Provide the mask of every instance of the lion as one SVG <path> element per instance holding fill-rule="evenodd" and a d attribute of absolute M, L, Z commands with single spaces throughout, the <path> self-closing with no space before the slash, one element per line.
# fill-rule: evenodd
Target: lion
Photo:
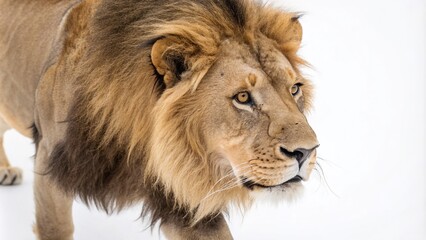
<path fill-rule="evenodd" d="M 71 211 L 73 199 L 78 198 L 88 205 L 93 205 L 109 213 L 143 202 L 142 216 L 153 225 L 160 222 L 160 228 L 168 239 L 233 239 L 224 217 L 231 205 L 247 209 L 260 194 L 267 198 L 288 199 L 300 192 L 315 166 L 318 140 L 305 115 L 311 107 L 313 86 L 302 74 L 300 68 L 307 63 L 297 55 L 302 39 L 302 30 L 298 14 L 281 10 L 257 1 L 241 0 L 80 0 L 0 0 L 0 129 L 2 134 L 10 127 L 33 139 L 36 147 L 34 188 L 36 208 L 34 231 L 39 239 L 72 239 L 74 230 Z M 21 169 L 10 166 L 2 148 L 0 154 L 0 185 L 19 184 L 22 180 Z"/>

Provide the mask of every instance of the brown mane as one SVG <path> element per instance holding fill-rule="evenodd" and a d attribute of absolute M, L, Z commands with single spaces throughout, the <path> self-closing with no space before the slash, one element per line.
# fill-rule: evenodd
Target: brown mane
<path fill-rule="evenodd" d="M 301 31 L 296 15 L 273 9 L 256 2 L 241 0 L 183 0 L 121 1 L 107 0 L 98 7 L 93 21 L 85 24 L 90 34 L 88 40 L 82 36 L 68 40 L 66 47 L 77 47 L 71 42 L 82 41 L 86 43 L 76 46 L 86 52 L 78 64 L 79 74 L 73 80 L 77 88 L 74 100 L 68 116 L 68 127 L 65 139 L 55 147 L 49 161 L 48 173 L 69 195 L 77 195 L 87 204 L 93 203 L 106 211 L 119 210 L 137 202 L 144 201 L 143 216 L 150 215 L 153 224 L 159 220 L 168 221 L 171 211 L 189 223 L 213 216 L 226 209 L 228 203 L 235 202 L 244 206 L 250 202 L 245 194 L 237 191 L 218 196 L 205 205 L 200 205 L 200 196 L 220 177 L 217 169 L 206 161 L 207 156 L 203 149 L 203 140 L 195 127 L 197 114 L 184 108 L 194 102 L 190 94 L 214 62 L 221 42 L 227 39 L 233 39 L 249 46 L 255 54 L 258 50 L 258 38 L 265 37 L 274 40 L 277 48 L 283 52 L 295 69 L 303 62 L 296 54 L 301 38 L 291 38 Z M 155 41 L 165 37 L 175 39 L 177 43 L 168 50 L 177 54 L 169 60 L 180 66 L 175 69 L 177 75 L 185 74 L 193 80 L 178 88 L 179 94 L 166 89 L 161 76 L 157 73 L 150 60 L 151 48 Z M 175 183 L 157 176 L 156 172 L 168 168 Z M 175 165 L 158 166 L 158 160 L 168 156 L 175 158 Z M 169 102 L 162 101 L 163 110 L 154 107 L 161 100 L 174 94 L 181 96 Z M 160 146 L 156 144 L 161 135 L 164 144 Z M 160 125 L 168 127 L 157 131 Z M 164 113 L 164 109 L 175 110 Z M 159 120 L 158 116 L 169 116 Z"/>

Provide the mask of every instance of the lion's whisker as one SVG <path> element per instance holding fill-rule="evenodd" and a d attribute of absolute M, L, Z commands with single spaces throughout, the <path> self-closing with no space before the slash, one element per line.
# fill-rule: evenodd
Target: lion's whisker
<path fill-rule="evenodd" d="M 233 175 L 234 174 L 234 170 L 232 169 L 230 169 L 226 175 L 221 178 L 217 181 L 216 182 L 211 188 L 207 194 L 210 194 L 213 189 L 217 186 L 219 182 L 224 180 L 226 178 Z M 244 168 L 240 168 L 240 167 L 244 165 L 246 165 L 249 163 L 244 163 L 237 165 L 238 166 L 235 166 L 239 168 L 238 170 L 245 169 L 249 167 L 251 166 L 244 166 Z M 229 181 L 228 179 L 228 181 L 223 184 L 227 184 Z"/>
<path fill-rule="evenodd" d="M 222 187 L 217 190 L 220 190 L 226 188 L 228 188 L 233 185 L 236 183 L 234 182 L 238 183 L 238 179 L 236 177 L 234 178 L 233 178 L 222 184 L 224 185 L 220 186 Z M 248 170 L 247 172 L 249 172 Z"/>
<path fill-rule="evenodd" d="M 235 175 L 236 172 L 247 169 L 247 168 L 251 166 L 247 164 L 250 164 L 248 163 L 244 163 L 240 164 L 236 166 L 232 169 L 228 170 L 227 174 L 220 179 L 215 183 L 215 185 L 222 180 L 231 175 Z M 247 166 L 244 166 L 245 165 Z"/>
<path fill-rule="evenodd" d="M 202 202 L 204 201 L 208 198 L 220 192 L 222 192 L 233 188 L 237 186 L 238 186 L 238 181 L 234 181 L 236 182 L 232 185 L 231 185 L 228 187 L 217 190 L 209 194 L 200 201 Z"/>
<path fill-rule="evenodd" d="M 319 167 L 314 169 L 319 173 L 320 177 L 320 179 L 321 183 L 323 178 L 328 190 L 334 195 L 339 198 L 340 198 L 340 196 L 334 192 L 330 186 L 326 177 L 323 169 L 321 165 L 317 162 L 316 161 L 316 166 Z"/>
<path fill-rule="evenodd" d="M 321 161 L 336 167 L 341 168 L 342 168 L 342 167 L 333 161 L 332 161 L 328 159 L 327 159 L 317 156 L 317 159 L 321 160 Z"/>
<path fill-rule="evenodd" d="M 200 201 L 202 202 L 206 200 L 208 198 L 218 193 L 231 189 L 235 187 L 240 186 L 240 184 L 239 179 L 235 179 L 237 178 L 233 179 L 232 179 L 225 183 L 223 187 L 211 193 L 209 193 Z M 250 172 L 251 171 L 247 171 L 242 174 L 242 175 L 246 175 L 245 174 Z M 249 166 L 245 166 L 245 168 L 251 167 Z"/>

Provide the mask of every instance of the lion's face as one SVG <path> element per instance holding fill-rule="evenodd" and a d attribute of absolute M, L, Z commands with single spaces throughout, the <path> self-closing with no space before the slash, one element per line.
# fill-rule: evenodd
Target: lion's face
<path fill-rule="evenodd" d="M 309 82 L 304 79 L 300 79 L 284 55 L 274 48 L 270 42 L 266 41 L 262 45 L 260 56 L 255 57 L 249 52 L 248 47 L 230 42 L 224 44 L 222 48 L 222 54 L 202 82 L 197 90 L 204 105 L 200 109 L 206 110 L 203 116 L 203 131 L 211 161 L 225 168 L 231 168 L 239 186 L 251 191 L 283 191 L 290 188 L 294 190 L 301 186 L 300 181 L 308 179 L 316 160 L 316 150 L 318 143 L 315 133 L 309 125 L 303 113 L 305 106 L 311 95 Z"/>

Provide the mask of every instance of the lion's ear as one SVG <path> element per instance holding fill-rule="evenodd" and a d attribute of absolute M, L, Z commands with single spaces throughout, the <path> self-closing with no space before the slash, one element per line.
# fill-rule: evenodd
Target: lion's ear
<path fill-rule="evenodd" d="M 151 52 L 151 60 L 156 70 L 163 78 L 166 88 L 170 88 L 174 85 L 180 80 L 181 74 L 187 70 L 184 54 L 182 50 L 182 46 L 175 41 L 171 39 L 167 38 L 163 38 L 158 40 L 153 44 Z"/>
<path fill-rule="evenodd" d="M 292 17 L 286 30 L 286 34 L 283 35 L 285 36 L 282 41 L 284 46 L 283 47 L 287 50 L 293 51 L 297 51 L 300 47 L 302 40 L 303 34 L 303 30 L 301 25 L 299 21 L 300 15 L 299 15 Z"/>
<path fill-rule="evenodd" d="M 294 13 L 287 13 L 273 9 L 269 9 L 263 13 L 259 24 L 260 26 L 260 31 L 264 34 L 269 38 L 274 39 L 279 45 L 281 49 L 284 53 L 293 53 L 297 52 L 300 47 L 302 40 L 303 33 L 301 23 L 300 25 L 299 19 L 301 16 Z"/>

